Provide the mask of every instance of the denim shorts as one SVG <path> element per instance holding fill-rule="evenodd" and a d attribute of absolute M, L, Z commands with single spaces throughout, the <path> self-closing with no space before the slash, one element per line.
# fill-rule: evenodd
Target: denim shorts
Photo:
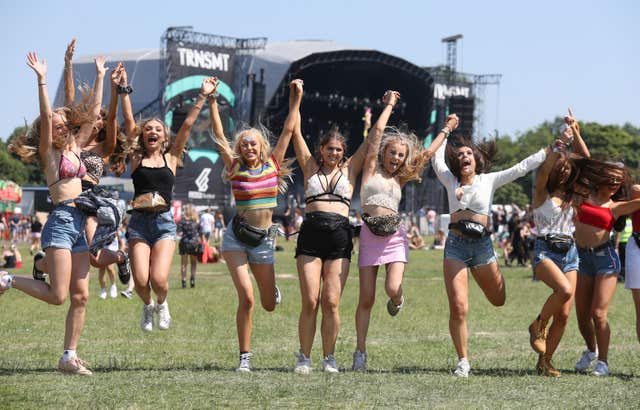
<path fill-rule="evenodd" d="M 577 248 L 575 242 L 568 251 L 564 254 L 552 251 L 546 241 L 541 239 L 535 241 L 534 247 L 533 268 L 545 259 L 549 259 L 564 273 L 576 270 L 577 272 L 579 265 L 579 260 Z"/>
<path fill-rule="evenodd" d="M 85 233 L 86 215 L 75 207 L 67 205 L 57 205 L 50 214 L 43 228 L 41 235 L 41 245 L 42 249 L 52 247 L 70 250 L 72 253 L 87 252 L 88 248 Z"/>
<path fill-rule="evenodd" d="M 176 227 L 171 210 L 160 212 L 145 212 L 133 210 L 129 222 L 127 232 L 127 239 L 130 241 L 137 239 L 144 241 L 152 248 L 156 242 L 165 239 L 176 240 Z"/>
<path fill-rule="evenodd" d="M 256 264 L 274 264 L 274 238 L 270 235 L 266 235 L 258 246 L 252 247 L 238 240 L 233 231 L 233 220 L 228 225 L 224 233 L 222 241 L 221 252 L 232 251 L 242 252 L 246 253 L 249 263 Z"/>
<path fill-rule="evenodd" d="M 453 259 L 462 262 L 468 267 L 472 267 L 489 264 L 496 261 L 495 253 L 493 248 L 493 244 L 489 235 L 482 238 L 469 238 L 452 231 L 450 231 L 445 244 L 444 255 L 444 259 Z"/>
<path fill-rule="evenodd" d="M 592 276 L 598 275 L 617 274 L 621 272 L 621 263 L 613 244 L 610 240 L 607 244 L 600 249 L 593 251 L 578 248 L 579 258 L 579 273 L 583 275 Z"/>

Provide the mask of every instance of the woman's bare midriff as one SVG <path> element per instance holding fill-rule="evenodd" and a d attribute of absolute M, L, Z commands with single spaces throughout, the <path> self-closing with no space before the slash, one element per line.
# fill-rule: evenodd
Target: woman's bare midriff
<path fill-rule="evenodd" d="M 272 225 L 272 221 L 273 209 L 258 209 L 254 210 L 239 210 L 238 215 L 240 216 L 250 225 L 258 228 L 267 229 Z"/>

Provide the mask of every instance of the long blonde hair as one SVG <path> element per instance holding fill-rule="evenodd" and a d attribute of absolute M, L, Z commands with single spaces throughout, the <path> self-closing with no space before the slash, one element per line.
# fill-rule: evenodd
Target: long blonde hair
<path fill-rule="evenodd" d="M 185 220 L 194 221 L 198 221 L 199 219 L 198 213 L 196 211 L 194 206 L 190 203 L 183 205 L 183 217 Z"/>
<path fill-rule="evenodd" d="M 423 151 L 419 144 L 417 136 L 413 133 L 401 131 L 394 127 L 386 127 L 378 152 L 378 166 L 383 167 L 384 156 L 387 148 L 391 143 L 399 143 L 403 145 L 407 148 L 405 159 L 403 163 L 393 175 L 399 179 L 401 184 L 414 180 L 420 182 L 422 174 L 429 160 L 421 155 Z"/>

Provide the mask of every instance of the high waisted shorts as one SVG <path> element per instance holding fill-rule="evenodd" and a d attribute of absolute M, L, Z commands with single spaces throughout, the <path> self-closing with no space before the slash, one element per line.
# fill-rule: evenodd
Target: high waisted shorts
<path fill-rule="evenodd" d="M 589 276 L 617 274 L 621 271 L 621 262 L 615 250 L 613 243 L 610 241 L 592 250 L 587 250 L 582 248 L 578 248 L 579 258 L 579 274 Z"/>
<path fill-rule="evenodd" d="M 574 243 L 566 253 L 561 253 L 552 251 L 546 241 L 541 239 L 535 240 L 534 249 L 533 267 L 535 268 L 541 261 L 548 259 L 552 262 L 564 273 L 569 272 L 574 270 L 578 271 L 579 264 L 578 251 Z"/>
<path fill-rule="evenodd" d="M 127 231 L 127 239 L 130 241 L 136 239 L 142 240 L 152 247 L 157 241 L 165 239 L 176 240 L 176 227 L 171 210 L 160 212 L 146 212 L 133 210 L 132 212 Z"/>
<path fill-rule="evenodd" d="M 453 259 L 462 262 L 468 267 L 472 267 L 486 265 L 496 261 L 495 254 L 490 236 L 486 236 L 481 238 L 470 238 L 452 231 L 450 231 L 445 244 L 444 255 L 444 259 Z"/>
<path fill-rule="evenodd" d="M 406 234 L 406 229 L 402 223 L 396 232 L 387 236 L 379 236 L 372 233 L 367 225 L 363 224 L 362 226 L 359 247 L 358 264 L 360 267 L 369 266 L 378 266 L 385 265 L 392 262 L 402 262 L 407 263 L 409 250 Z"/>
<path fill-rule="evenodd" d="M 339 214 L 327 212 L 311 212 L 306 215 L 299 232 L 295 256 L 304 255 L 321 258 L 323 260 L 332 260 L 345 258 L 350 260 L 353 248 L 352 239 L 352 230 L 348 218 Z"/>
<path fill-rule="evenodd" d="M 86 215 L 75 207 L 62 204 L 58 204 L 50 214 L 43 228 L 41 238 L 41 247 L 46 250 L 48 247 L 52 247 L 70 250 L 73 253 L 84 252 L 88 251 L 88 245 L 86 240 L 85 231 Z"/>

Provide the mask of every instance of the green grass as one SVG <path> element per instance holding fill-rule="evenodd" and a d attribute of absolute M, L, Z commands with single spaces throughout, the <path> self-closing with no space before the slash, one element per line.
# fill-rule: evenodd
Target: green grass
<path fill-rule="evenodd" d="M 297 321 L 300 303 L 292 243 L 286 243 L 286 252 L 277 252 L 276 270 L 284 301 L 272 314 L 262 310 L 256 300 L 252 344 L 254 372 L 246 375 L 234 372 L 238 356 L 235 324 L 236 294 L 224 264 L 199 265 L 196 289 L 182 290 L 179 284 L 179 257 L 174 258 L 169 299 L 173 321 L 170 331 L 145 334 L 139 328 L 141 302 L 137 299 L 98 300 L 97 273 L 93 273 L 89 306 L 79 352 L 95 373 L 92 377 L 66 377 L 54 371 L 61 351 L 67 306 L 52 307 L 12 289 L 0 298 L 0 408 L 252 408 L 444 408 L 583 408 L 587 407 L 634 408 L 640 407 L 640 348 L 635 333 L 635 313 L 630 295 L 620 284 L 608 314 L 612 330 L 610 357 L 612 376 L 601 379 L 572 372 L 572 367 L 583 349 L 574 314 L 553 362 L 564 374 L 558 379 L 536 376 L 534 368 L 537 357 L 529 348 L 527 327 L 550 292 L 544 284 L 531 281 L 529 269 L 504 269 L 507 282 L 507 304 L 502 308 L 491 307 L 471 278 L 470 286 L 469 347 L 472 376 L 465 380 L 454 379 L 450 373 L 457 360 L 448 332 L 448 308 L 441 274 L 442 251 L 412 251 L 404 283 L 406 301 L 404 310 L 394 319 L 387 314 L 381 276 L 368 339 L 369 373 L 359 374 L 348 371 L 355 346 L 354 316 L 358 290 L 356 257 L 341 304 L 342 328 L 336 345 L 336 358 L 342 370 L 339 375 L 326 375 L 319 371 L 321 350 L 319 332 L 311 355 L 315 371 L 309 376 L 293 375 L 294 351 L 298 350 Z M 19 273 L 30 274 L 30 262 Z"/>

